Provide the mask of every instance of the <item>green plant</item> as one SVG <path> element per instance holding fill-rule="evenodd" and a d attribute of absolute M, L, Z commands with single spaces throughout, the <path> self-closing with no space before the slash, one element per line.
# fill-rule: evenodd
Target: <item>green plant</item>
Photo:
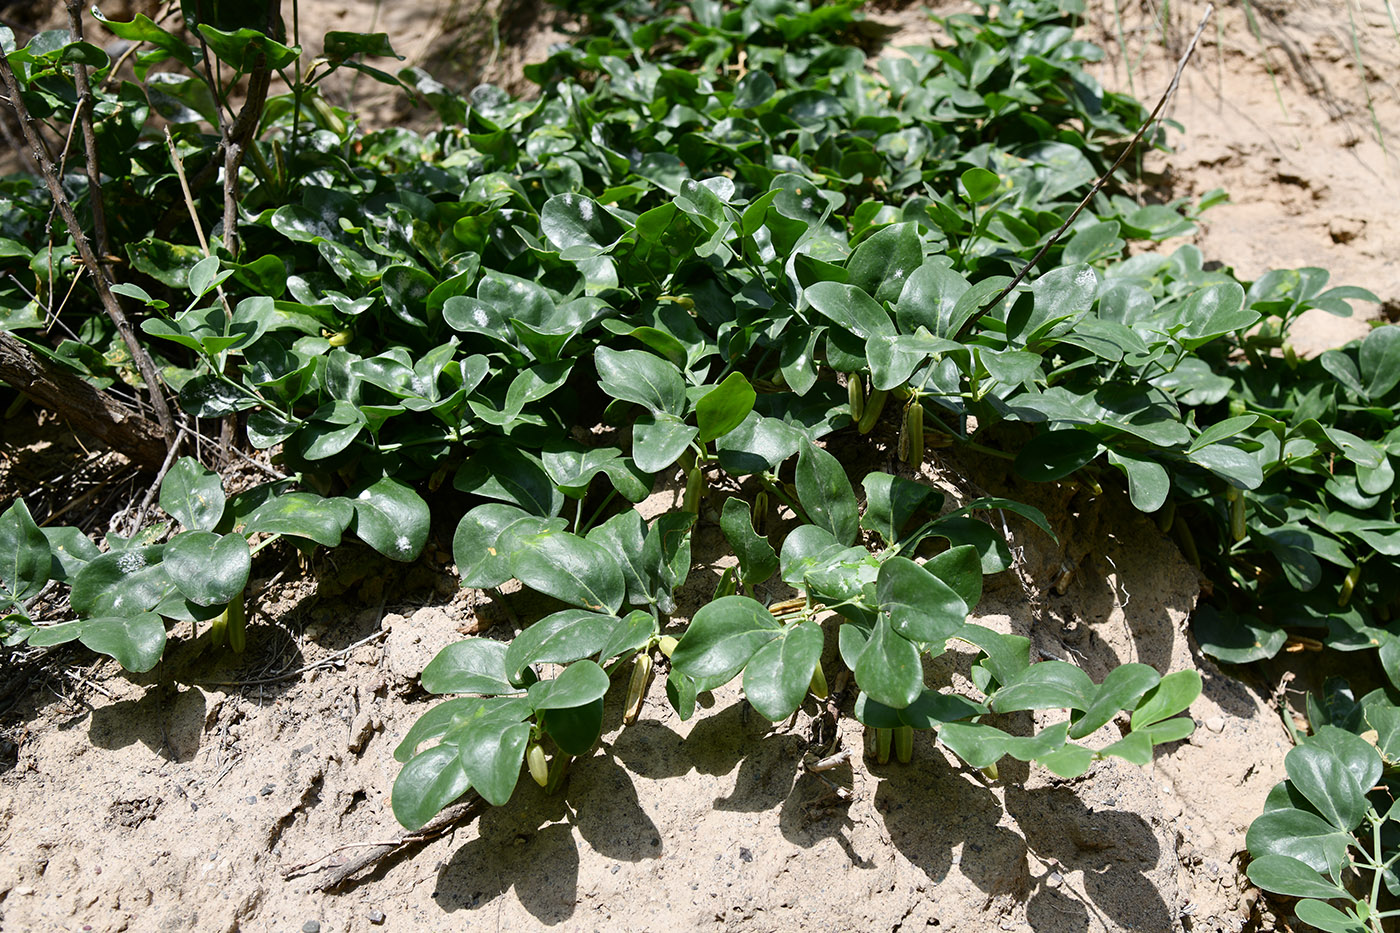
<path fill-rule="evenodd" d="M 214 424 L 276 456 L 290 478 L 224 500 L 219 477 L 185 460 L 166 479 L 161 502 L 185 530 L 166 541 L 160 526 L 98 546 L 70 529 L 39 532 L 20 503 L 0 523 L 18 558 L 4 573 L 7 639 L 37 645 L 77 637 L 139 670 L 156 664 L 171 622 L 216 620 L 235 648 L 253 552 L 278 535 L 330 547 L 350 531 L 392 559 L 415 559 L 428 535 L 427 498 L 447 481 L 472 500 L 452 543 L 463 585 L 492 588 L 514 579 L 567 607 L 525 627 L 510 644 L 479 638 L 451 646 L 423 675 L 429 691 L 458 695 L 427 712 L 400 746 L 394 812 L 415 827 L 473 786 L 492 804 L 507 800 L 523 767 L 557 788 L 568 760 L 597 742 L 610 675 L 629 670 L 629 712 L 662 648 L 671 703 L 689 717 L 697 694 L 740 676 L 753 708 L 778 720 L 824 689 L 823 654 L 851 668 L 878 758 L 910 759 L 913 729 L 930 729 L 969 765 L 990 769 L 1006 754 L 1074 775 L 1105 754 L 1147 763 L 1155 745 L 1185 737 L 1199 676 L 1124 664 L 1096 684 L 1072 664 L 1030 661 L 1027 640 L 968 623 L 985 575 L 1009 568 L 1007 542 L 974 511 L 1037 512 L 998 497 L 943 514 L 934 490 L 882 471 L 861 476 L 862 497 L 824 444 L 854 427 L 917 469 L 933 447 L 1001 461 L 1022 481 L 1073 484 L 1085 496 L 1123 496 L 1173 531 L 1216 584 L 1194 627 L 1207 652 L 1236 663 L 1273 655 L 1298 628 L 1339 649 L 1376 648 L 1391 678 L 1400 678 L 1400 639 L 1387 615 L 1396 595 L 1392 455 L 1400 328 L 1380 328 L 1353 346 L 1302 362 L 1287 348 L 1288 325 L 1310 307 L 1345 315 L 1364 289 L 1330 288 L 1321 269 L 1280 271 L 1243 283 L 1190 247 L 1123 257 L 1128 242 L 1179 237 L 1218 196 L 1144 207 L 1109 185 L 1076 209 L 1148 112 L 1132 97 L 1105 92 L 1082 67 L 1102 53 L 1070 31 L 1071 3 L 1019 0 L 941 19 L 946 43 L 879 60 L 877 76 L 851 41 L 861 16 L 855 3 L 651 3 L 589 4 L 585 35 L 528 71 L 548 92 L 524 102 L 487 85 L 463 98 L 414 68 L 390 76 L 362 60 L 393 55 L 385 36 L 334 34 L 306 70 L 268 5 L 240 24 L 198 22 L 194 42 L 139 17 L 107 28 L 148 48 L 137 55 L 138 81 L 108 91 L 105 55 L 70 34 L 44 34 L 22 49 L 0 32 L 19 101 L 54 139 L 82 115 L 79 75 L 91 66 L 94 139 L 78 139 L 102 171 L 70 187 L 85 219 L 117 205 L 101 256 L 121 243 L 125 262 L 73 270 L 82 231 L 53 232 L 33 184 L 9 182 L 0 218 L 0 327 L 100 385 L 174 390 L 186 432 Z M 400 87 L 437 109 L 445 126 L 424 136 L 396 128 L 367 133 L 320 91 L 322 78 L 344 66 Z M 683 631 L 672 620 L 696 521 L 717 521 L 738 562 Z M 952 642 L 973 646 L 975 695 L 957 696 L 923 666 Z M 134 302 L 146 342 L 127 345 L 114 318 L 85 311 L 114 270 L 107 297 Z M 27 612 L 49 578 L 69 584 L 74 620 L 31 619 Z M 1011 735 L 994 717 L 1032 709 L 1067 709 L 1066 719 L 1031 736 Z M 630 505 L 683 476 L 681 506 L 646 522 Z M 1130 732 L 1099 750 L 1080 742 L 1126 711 Z M 797 596 L 765 605 L 757 587 L 777 574 Z M 1040 252 L 1039 275 L 1001 295 Z M 230 90 L 243 75 L 251 89 L 235 115 Z M 272 71 L 287 79 L 288 95 L 265 97 Z M 157 136 L 152 112 L 171 126 L 172 145 Z M 207 239 L 200 216 L 223 217 Z"/>
<path fill-rule="evenodd" d="M 1400 894 L 1400 880 L 1393 866 L 1400 860 L 1400 839 L 1396 832 L 1397 792 L 1396 768 L 1400 761 L 1400 709 L 1385 690 L 1376 690 L 1357 701 L 1344 679 L 1328 680 L 1323 705 L 1309 697 L 1308 708 L 1313 734 L 1295 737 L 1298 743 L 1284 759 L 1288 777 L 1270 792 L 1263 813 L 1250 827 L 1246 841 L 1252 858 L 1247 871 L 1251 881 L 1267 891 L 1301 899 L 1294 906 L 1299 919 L 1331 933 L 1380 933 L 1389 926 L 1386 921 L 1400 915 L 1392 899 Z M 1392 898 L 1388 908 L 1382 904 L 1386 893 Z"/>

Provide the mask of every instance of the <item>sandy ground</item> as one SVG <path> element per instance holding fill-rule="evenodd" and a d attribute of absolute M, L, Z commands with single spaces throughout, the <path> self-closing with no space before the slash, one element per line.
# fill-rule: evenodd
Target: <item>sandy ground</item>
<path fill-rule="evenodd" d="M 155 676 L 130 679 L 81 655 L 63 677 L 37 676 L 0 717 L 0 931 L 584 929 L 657 930 L 1232 931 L 1285 929 L 1286 923 L 1241 877 L 1244 831 L 1280 774 L 1287 736 L 1265 696 L 1217 672 L 1185 634 L 1200 582 L 1153 527 L 1120 504 L 1057 502 L 1047 490 L 1013 490 L 1053 515 L 1066 546 L 1012 522 L 1007 528 L 1024 555 L 1018 571 L 991 585 L 977 616 L 987 625 L 1031 636 L 1041 655 L 1075 660 L 1096 679 L 1124 660 L 1203 671 L 1206 692 L 1190 711 L 1199 729 L 1144 769 L 1112 761 L 1069 783 L 1038 770 L 1006 765 L 996 783 L 960 766 L 921 735 L 912 766 L 879 767 L 861 757 L 827 777 L 852 792 L 847 802 L 802 767 L 818 710 L 776 729 L 745 713 L 736 689 L 721 690 L 698 719 L 679 723 L 655 683 L 639 724 L 620 728 L 621 684 L 612 692 L 602 747 L 575 765 L 566 794 L 550 799 L 524 781 L 511 803 L 413 849 L 335 895 L 315 887 L 367 843 L 401 835 L 388 806 L 397 740 L 429 704 L 415 678 L 439 647 L 477 629 L 508 637 L 505 608 L 456 587 L 440 547 L 413 568 L 388 568 L 351 549 L 317 560 L 308 578 L 275 584 L 255 615 L 245 658 L 175 650 Z M 1197 196 L 1219 186 L 1233 193 L 1192 238 L 1207 255 L 1251 279 L 1270 267 L 1325 265 L 1338 283 L 1365 285 L 1383 300 L 1369 315 L 1400 307 L 1400 274 L 1387 260 L 1396 243 L 1395 161 L 1380 145 L 1362 87 L 1363 74 L 1381 129 L 1398 126 L 1393 77 L 1400 49 L 1379 0 L 1255 4 L 1262 39 L 1254 38 L 1239 4 L 1226 4 L 1206 32 L 1171 113 L 1188 131 L 1172 135 L 1173 151 L 1148 156 L 1149 197 Z M 489 77 L 511 87 L 520 60 L 538 56 L 554 36 L 528 9 L 509 16 L 453 4 L 413 9 L 350 3 L 302 8 L 308 30 L 375 21 L 414 62 L 451 60 L 461 81 Z M 1116 48 L 1097 73 L 1106 84 L 1156 98 L 1204 5 L 1180 0 L 1168 25 L 1153 24 L 1154 4 L 1112 3 L 1094 2 L 1088 35 Z M 998 483 L 986 464 L 933 461 L 923 477 L 964 499 Z M 681 610 L 693 611 L 712 584 L 718 529 L 702 524 L 696 539 L 697 566 Z M 1366 323 L 1323 316 L 1296 339 L 1311 353 L 1365 332 Z M 843 716 L 839 742 L 861 752 L 859 725 Z M 1344 6 L 1352 2 L 1363 68 L 1357 66 Z M 1063 597 L 1050 586 L 1066 565 L 1077 568 Z M 903 11 L 897 17 L 916 38 L 924 18 Z"/>

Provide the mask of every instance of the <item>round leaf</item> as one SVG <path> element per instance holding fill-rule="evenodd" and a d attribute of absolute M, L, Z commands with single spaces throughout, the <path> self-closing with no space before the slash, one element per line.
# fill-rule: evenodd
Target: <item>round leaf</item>
<path fill-rule="evenodd" d="M 79 639 L 88 649 L 113 657 L 129 672 L 144 673 L 154 668 L 161 658 L 166 642 L 165 622 L 157 614 L 147 612 L 130 616 L 93 618 L 84 621 Z"/>
<path fill-rule="evenodd" d="M 692 678 L 697 692 L 707 691 L 726 683 L 739 673 L 759 649 L 779 636 L 780 626 L 769 611 L 755 600 L 741 596 L 728 596 L 707 604 L 696 613 L 690 626 L 680 640 L 671 657 L 673 668 Z"/>
<path fill-rule="evenodd" d="M 743 682 L 744 693 L 756 711 L 772 722 L 780 721 L 793 714 L 807 694 L 812 677 L 821 656 L 824 641 L 821 627 L 813 621 L 786 628 L 782 636 L 761 647 L 751 658 L 745 668 Z"/>
<path fill-rule="evenodd" d="M 392 794 L 392 808 L 396 818 L 407 830 L 414 831 L 420 829 L 442 809 L 466 792 L 470 787 L 470 781 L 462 766 L 457 746 L 438 745 L 416 756 L 402 768 L 394 784 Z"/>
<path fill-rule="evenodd" d="M 353 496 L 354 516 L 354 531 L 361 539 L 383 555 L 399 561 L 413 561 L 421 552 L 430 530 L 431 514 L 425 501 L 410 487 L 397 479 L 384 477 Z"/>
<path fill-rule="evenodd" d="M 520 683 L 524 668 L 535 663 L 569 664 L 598 653 L 610 640 L 614 630 L 622 623 L 618 617 L 580 610 L 567 610 L 550 615 L 527 627 L 512 640 L 505 654 L 505 670 L 513 682 Z"/>
<path fill-rule="evenodd" d="M 944 582 L 913 561 L 903 557 L 893 557 L 885 561 L 879 569 L 876 586 L 880 609 L 888 614 L 890 624 L 894 631 L 913 642 L 926 643 L 938 648 L 961 629 L 967 617 L 968 607 L 959 595 Z M 980 585 L 980 563 L 977 577 Z"/>
<path fill-rule="evenodd" d="M 242 595 L 251 571 L 251 555 L 246 539 L 237 534 L 220 535 L 204 531 L 188 531 L 175 536 L 165 547 L 163 562 L 166 572 L 185 597 L 199 606 L 208 607 L 226 604 Z"/>
<path fill-rule="evenodd" d="M 221 520 L 225 506 L 225 496 L 219 475 L 202 466 L 198 461 L 190 457 L 182 457 L 175 463 L 162 481 L 159 500 L 161 508 L 177 520 L 185 529 L 211 531 Z"/>
<path fill-rule="evenodd" d="M 507 645 L 493 640 L 480 638 L 469 638 L 450 645 L 440 651 L 424 669 L 421 678 L 423 688 L 431 693 L 496 694 L 518 692 L 506 675 L 505 657 Z"/>

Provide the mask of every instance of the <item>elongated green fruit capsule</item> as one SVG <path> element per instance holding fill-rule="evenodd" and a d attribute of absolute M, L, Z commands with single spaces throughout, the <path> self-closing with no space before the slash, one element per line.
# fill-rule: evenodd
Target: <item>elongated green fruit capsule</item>
<path fill-rule="evenodd" d="M 893 741 L 896 757 L 900 764 L 909 764 L 912 758 L 914 730 L 912 726 L 905 725 L 894 730 Z"/>
<path fill-rule="evenodd" d="M 757 493 L 754 501 L 752 515 L 752 523 L 755 530 L 759 535 L 763 535 L 768 511 L 769 500 L 767 490 L 762 490 Z"/>
<path fill-rule="evenodd" d="M 1236 542 L 1243 541 L 1247 534 L 1246 515 L 1246 505 L 1243 495 L 1236 487 L 1230 486 L 1227 492 L 1229 506 L 1231 538 Z"/>
<path fill-rule="evenodd" d="M 526 758 L 531 778 L 542 788 L 547 785 L 549 776 L 546 755 L 541 745 L 537 742 L 531 744 L 527 752 Z"/>
<path fill-rule="evenodd" d="M 1361 573 L 1361 565 L 1357 562 L 1348 572 L 1339 591 L 1337 603 L 1339 608 L 1346 608 L 1349 604 L 1352 595 Z"/>
<path fill-rule="evenodd" d="M 1195 567 L 1200 568 L 1201 564 L 1200 557 L 1194 538 L 1189 526 L 1181 515 L 1177 514 L 1174 518 L 1173 530 L 1183 554 Z"/>
<path fill-rule="evenodd" d="M 337 115 L 326 101 L 318 96 L 309 98 L 313 108 L 321 119 L 325 128 L 338 136 L 343 136 L 346 132 L 347 128 L 343 120 Z"/>
<path fill-rule="evenodd" d="M 997 781 L 999 778 L 999 772 L 997 764 L 995 762 L 981 769 L 983 775 L 990 781 Z"/>
<path fill-rule="evenodd" d="M 704 486 L 704 478 L 703 471 L 696 465 L 689 470 L 683 501 L 683 511 L 698 515 Z"/>
<path fill-rule="evenodd" d="M 877 763 L 883 765 L 888 763 L 890 758 L 893 735 L 894 730 L 887 728 L 878 728 L 876 731 L 876 757 Z"/>
<path fill-rule="evenodd" d="M 813 672 L 809 686 L 810 692 L 820 700 L 826 700 L 829 695 L 829 690 L 822 666 L 819 661 Z"/>
<path fill-rule="evenodd" d="M 922 463 L 924 452 L 924 431 L 923 424 L 924 410 L 921 404 L 915 400 L 906 408 L 900 440 L 900 456 L 907 464 L 916 466 Z"/>
<path fill-rule="evenodd" d="M 889 393 L 885 390 L 873 389 L 865 402 L 862 415 L 857 424 L 859 432 L 863 434 L 868 434 L 877 422 L 887 401 Z"/>
<path fill-rule="evenodd" d="M 211 620 L 210 636 L 211 642 L 211 647 L 217 649 L 223 647 L 228 641 L 227 633 L 229 608 L 227 606 L 224 611 Z"/>
<path fill-rule="evenodd" d="M 1158 511 L 1156 514 L 1156 522 L 1160 532 L 1164 534 L 1168 533 L 1172 528 L 1176 511 L 1176 505 L 1175 500 L 1168 499 Z"/>
<path fill-rule="evenodd" d="M 572 756 L 566 755 L 561 751 L 557 751 L 550 763 L 545 790 L 547 794 L 552 795 L 557 793 L 562 789 Z"/>
<path fill-rule="evenodd" d="M 353 334 L 348 330 L 343 330 L 334 333 L 328 338 L 328 342 L 331 347 L 343 347 L 350 343 L 353 338 Z"/>
<path fill-rule="evenodd" d="M 669 659 L 678 644 L 678 640 L 672 636 L 664 636 L 658 640 L 658 648 L 663 655 Z"/>
<path fill-rule="evenodd" d="M 243 595 L 241 591 L 236 598 L 229 603 L 225 612 L 226 622 L 226 634 L 229 645 L 235 653 L 242 653 L 246 646 L 246 619 Z"/>
<path fill-rule="evenodd" d="M 635 721 L 640 711 L 641 705 L 646 693 L 652 670 L 653 662 L 650 652 L 645 650 L 637 655 L 634 661 L 628 690 L 623 722 L 630 725 Z"/>
<path fill-rule="evenodd" d="M 860 375 L 856 373 L 850 373 L 848 380 L 848 400 L 850 416 L 853 422 L 859 423 L 864 412 L 865 404 L 865 397 L 863 384 Z"/>

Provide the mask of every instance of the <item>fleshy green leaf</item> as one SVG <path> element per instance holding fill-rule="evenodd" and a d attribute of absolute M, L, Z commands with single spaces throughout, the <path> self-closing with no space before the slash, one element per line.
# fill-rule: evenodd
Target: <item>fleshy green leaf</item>
<path fill-rule="evenodd" d="M 851 545 L 859 529 L 859 517 L 854 492 L 840 462 L 831 454 L 809 441 L 800 448 L 795 477 L 795 483 L 799 500 L 813 523 L 829 532 L 843 545 Z"/>
<path fill-rule="evenodd" d="M 689 627 L 681 638 L 671 657 L 673 668 L 687 675 L 693 681 L 696 692 L 711 690 L 733 679 L 761 647 L 779 637 L 781 627 L 770 612 L 755 600 L 741 596 L 728 596 L 710 603 L 697 611 Z"/>
<path fill-rule="evenodd" d="M 188 531 L 177 535 L 166 544 L 162 559 L 166 572 L 184 597 L 199 606 L 208 607 L 223 605 L 242 596 L 251 572 L 251 555 L 246 539 L 239 534 L 221 535 L 203 531 Z"/>
<path fill-rule="evenodd" d="M 872 698 L 890 708 L 899 710 L 909 706 L 924 691 L 923 671 L 918 648 L 908 640 L 894 631 L 887 617 L 881 616 L 857 662 L 854 673 L 858 686 Z"/>
<path fill-rule="evenodd" d="M 142 673 L 152 670 L 161 659 L 167 638 L 164 619 L 154 613 L 146 612 L 127 616 L 90 618 L 84 621 L 79 639 L 88 649 L 113 657 L 129 672 Z"/>
<path fill-rule="evenodd" d="M 1330 898 L 1348 897 L 1346 890 L 1327 880 L 1311 867 L 1295 858 L 1279 855 L 1264 855 L 1252 860 L 1247 870 L 1248 878 L 1259 887 L 1272 893 L 1295 897 Z"/>
<path fill-rule="evenodd" d="M 740 578 L 745 586 L 752 586 L 767 580 L 779 567 L 778 557 L 768 540 L 753 529 L 749 505 L 737 497 L 729 497 L 724 504 L 720 522 L 721 530 L 739 561 Z"/>
<path fill-rule="evenodd" d="M 481 638 L 468 638 L 443 648 L 423 670 L 420 680 L 424 689 L 433 694 L 477 694 L 492 695 L 518 692 L 519 688 L 513 686 L 508 676 L 505 659 L 508 645 L 493 640 Z"/>
<path fill-rule="evenodd" d="M 897 556 L 885 560 L 879 569 L 876 586 L 880 609 L 888 615 L 890 628 L 910 641 L 928 644 L 939 652 L 948 638 L 959 632 L 966 620 L 968 607 L 961 597 L 948 585 L 912 560 Z M 977 578 L 980 585 L 980 567 Z"/>
<path fill-rule="evenodd" d="M 394 783 L 392 793 L 392 807 L 396 818 L 408 830 L 415 831 L 427 824 L 438 812 L 470 789 L 470 782 L 462 765 L 457 746 L 438 745 L 423 752 L 404 765 Z"/>
<path fill-rule="evenodd" d="M 188 530 L 212 531 L 222 518 L 225 505 L 225 496 L 220 476 L 204 467 L 192 457 L 181 457 L 171 468 L 162 482 L 159 501 L 162 508 Z"/>
<path fill-rule="evenodd" d="M 622 622 L 618 617 L 580 610 L 566 610 L 551 615 L 525 628 L 512 641 L 506 652 L 504 664 L 509 678 L 515 683 L 521 683 L 524 668 L 535 663 L 569 664 L 596 654 L 609 642 L 615 628 Z"/>
<path fill-rule="evenodd" d="M 1132 715 L 1130 728 L 1137 730 L 1177 714 L 1188 708 L 1201 693 L 1203 680 L 1196 670 L 1183 670 L 1164 676 L 1157 685 L 1147 693 Z"/>
<path fill-rule="evenodd" d="M 416 559 L 427 541 L 432 516 L 427 503 L 408 485 L 391 477 L 385 477 L 352 496 L 355 519 L 353 531 L 364 541 L 380 553 L 395 560 L 407 562 Z"/>
<path fill-rule="evenodd" d="M 52 554 L 48 539 L 36 524 L 22 499 L 17 499 L 0 517 L 0 584 L 14 601 L 23 602 L 38 594 L 50 577 Z"/>
<path fill-rule="evenodd" d="M 757 712 L 773 722 L 779 722 L 793 713 L 807 694 L 810 682 L 822 652 L 823 636 L 821 627 L 813 621 L 785 628 L 782 635 L 759 648 L 745 666 L 743 682 L 745 696 Z"/>

